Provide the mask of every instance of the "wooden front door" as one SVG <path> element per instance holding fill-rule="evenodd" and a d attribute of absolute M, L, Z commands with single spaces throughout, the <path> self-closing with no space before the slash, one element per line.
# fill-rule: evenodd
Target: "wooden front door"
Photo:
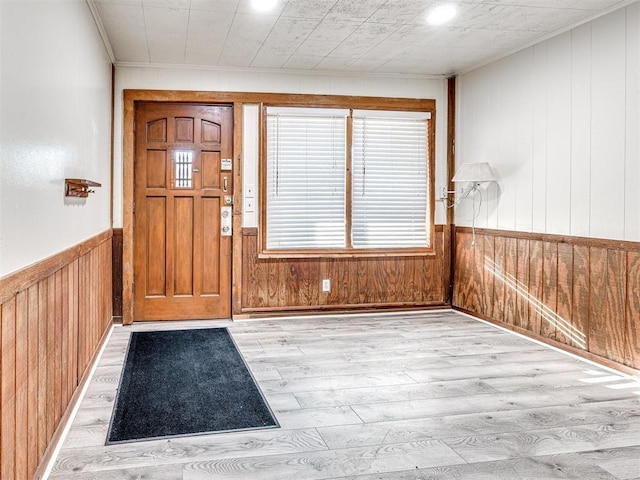
<path fill-rule="evenodd" d="M 231 106 L 141 103 L 136 105 L 135 124 L 134 267 L 134 320 L 158 320 L 224 318 L 230 317 L 231 293 L 231 231 L 233 115 Z"/>

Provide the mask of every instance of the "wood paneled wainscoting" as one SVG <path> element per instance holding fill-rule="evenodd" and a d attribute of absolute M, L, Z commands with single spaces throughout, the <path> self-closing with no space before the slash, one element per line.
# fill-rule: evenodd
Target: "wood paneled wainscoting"
<path fill-rule="evenodd" d="M 242 282 L 241 313 L 312 310 L 313 311 L 348 309 L 400 308 L 439 306 L 448 304 L 450 233 L 448 226 L 436 225 L 434 238 L 436 253 L 428 255 L 410 256 L 292 258 L 279 259 L 269 258 L 259 258 L 257 229 L 243 229 L 242 243 Z M 329 279 L 331 283 L 330 292 L 322 292 L 322 279 Z"/>
<path fill-rule="evenodd" d="M 112 232 L 109 230 L 43 261 L 0 279 L 1 364 L 0 478 L 22 480 L 40 477 L 51 452 L 51 446 L 59 433 L 58 427 L 64 424 L 91 364 L 112 322 Z"/>
<path fill-rule="evenodd" d="M 472 233 L 470 228 L 456 228 L 453 306 L 476 316 L 635 375 L 640 375 L 640 243 L 604 240 L 576 237 L 493 230 L 476 229 L 475 245 L 472 244 Z"/>
<path fill-rule="evenodd" d="M 123 284 L 123 260 L 122 256 L 123 250 L 123 228 L 113 228 L 112 249 L 112 282 L 113 304 L 113 317 L 122 317 Z"/>

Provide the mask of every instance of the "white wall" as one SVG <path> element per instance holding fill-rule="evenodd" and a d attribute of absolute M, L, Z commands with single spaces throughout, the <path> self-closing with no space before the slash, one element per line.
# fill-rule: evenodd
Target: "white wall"
<path fill-rule="evenodd" d="M 300 73 L 254 72 L 239 70 L 218 70 L 136 67 L 123 66 L 116 69 L 114 161 L 114 227 L 122 226 L 122 149 L 123 89 L 197 90 L 210 91 L 286 93 L 421 98 L 436 99 L 436 185 L 446 185 L 446 149 L 447 87 L 446 80 L 412 77 L 333 75 L 324 75 Z M 245 155 L 243 168 L 245 172 L 255 171 L 255 158 Z M 436 223 L 444 223 L 445 216 L 441 202 L 436 203 Z M 255 222 L 255 215 L 245 214 L 245 227 Z M 245 137 L 245 147 L 250 143 Z"/>
<path fill-rule="evenodd" d="M 458 78 L 457 163 L 489 161 L 501 176 L 501 181 L 484 192 L 484 201 L 476 221 L 476 226 L 499 229 L 572 235 L 635 241 L 640 240 L 640 4 L 636 3 L 499 61 Z M 472 201 L 466 201 L 458 208 L 456 220 L 457 225 L 471 225 Z"/>
<path fill-rule="evenodd" d="M 0 0 L 0 277 L 50 256 L 110 228 L 110 99 L 111 65 L 85 0 L 37 1 Z M 103 185 L 88 200 L 70 201 L 64 197 L 64 177 L 81 177 L 99 182 Z"/>

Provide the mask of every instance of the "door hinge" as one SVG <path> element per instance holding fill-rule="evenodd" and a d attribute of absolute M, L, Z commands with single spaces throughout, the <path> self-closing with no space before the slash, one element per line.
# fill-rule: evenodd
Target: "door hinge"
<path fill-rule="evenodd" d="M 135 214 L 136 209 L 135 200 L 133 203 L 133 213 Z"/>
<path fill-rule="evenodd" d="M 133 125 L 133 132 L 137 131 L 136 130 L 136 123 L 134 120 Z"/>

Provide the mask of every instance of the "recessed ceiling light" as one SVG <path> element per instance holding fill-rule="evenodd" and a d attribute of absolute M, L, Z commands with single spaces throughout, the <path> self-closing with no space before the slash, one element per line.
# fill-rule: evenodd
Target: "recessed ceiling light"
<path fill-rule="evenodd" d="M 252 0 L 252 5 L 254 9 L 265 12 L 270 10 L 274 8 L 277 4 L 277 0 Z"/>
<path fill-rule="evenodd" d="M 427 14 L 427 22 L 432 25 L 442 25 L 450 21 L 456 16 L 457 12 L 456 8 L 452 5 L 444 5 L 437 7 Z"/>

